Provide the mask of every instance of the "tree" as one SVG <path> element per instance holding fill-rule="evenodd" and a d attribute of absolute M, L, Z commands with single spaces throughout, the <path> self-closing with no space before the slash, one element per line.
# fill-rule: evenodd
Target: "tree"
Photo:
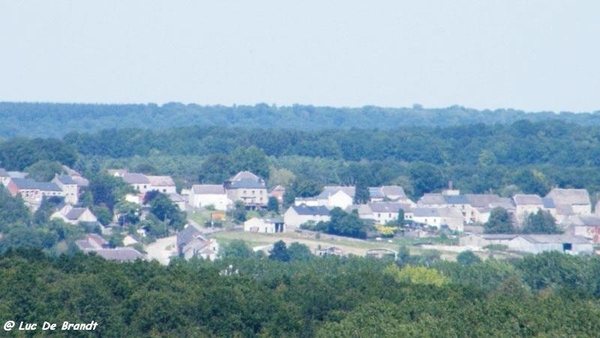
<path fill-rule="evenodd" d="M 405 213 L 403 209 L 399 209 L 398 211 L 397 222 L 398 226 L 403 227 L 404 227 L 405 223 Z"/>
<path fill-rule="evenodd" d="M 180 211 L 178 206 L 173 203 L 168 196 L 162 193 L 157 193 L 154 198 L 149 201 L 150 207 L 150 212 L 155 215 L 158 219 L 174 229 L 181 230 L 185 224 L 186 217 L 185 216 L 185 212 Z"/>
<path fill-rule="evenodd" d="M 500 207 L 496 207 L 491 211 L 489 219 L 484 225 L 484 233 L 489 234 L 510 234 L 515 232 L 514 226 L 509 214 L 506 209 Z"/>
<path fill-rule="evenodd" d="M 245 259 L 249 258 L 253 256 L 253 250 L 244 240 L 232 240 L 228 245 L 223 246 L 223 256 L 226 258 L 240 258 Z"/>
<path fill-rule="evenodd" d="M 269 169 L 267 157 L 263 150 L 253 145 L 249 147 L 237 147 L 231 154 L 232 167 L 235 172 L 243 171 L 245 170 L 250 171 L 264 179 L 268 179 L 269 175 Z"/>
<path fill-rule="evenodd" d="M 552 215 L 548 212 L 540 209 L 536 213 L 530 214 L 525 218 L 523 229 L 523 233 L 530 234 L 556 234 L 563 232 L 557 227 L 556 222 Z"/>
<path fill-rule="evenodd" d="M 445 182 L 442 171 L 436 166 L 430 163 L 416 162 L 409 167 L 409 174 L 416 197 L 417 196 L 421 196 L 426 193 L 439 189 L 445 186 Z"/>
<path fill-rule="evenodd" d="M 314 257 L 309 248 L 309 247 L 303 244 L 296 242 L 292 243 L 291 243 L 287 249 L 290 259 L 290 261 L 307 261 Z"/>
<path fill-rule="evenodd" d="M 272 196 L 271 195 L 268 199 L 267 208 L 268 211 L 276 212 L 276 214 L 279 210 L 279 203 L 276 197 Z"/>
<path fill-rule="evenodd" d="M 247 213 L 245 205 L 243 202 L 238 200 L 239 201 L 236 201 L 234 205 L 234 209 L 232 211 L 232 217 L 236 223 L 242 223 L 246 221 L 247 219 Z"/>
<path fill-rule="evenodd" d="M 353 203 L 356 204 L 365 204 L 369 201 L 370 197 L 369 190 L 368 192 L 368 187 L 365 181 L 361 179 L 356 183 L 355 190 L 355 194 Z"/>
<path fill-rule="evenodd" d="M 23 170 L 29 174 L 28 177 L 37 181 L 46 182 L 51 181 L 57 174 L 61 174 L 63 170 L 60 162 L 55 161 L 41 160 Z"/>
<path fill-rule="evenodd" d="M 480 263 L 482 262 L 481 258 L 479 257 L 471 251 L 467 250 L 462 252 L 457 255 L 457 261 L 460 265 L 465 266 L 467 266 Z"/>
<path fill-rule="evenodd" d="M 275 242 L 272 249 L 269 254 L 269 259 L 281 261 L 286 262 L 290 260 L 290 255 L 287 248 L 285 243 L 281 240 Z"/>

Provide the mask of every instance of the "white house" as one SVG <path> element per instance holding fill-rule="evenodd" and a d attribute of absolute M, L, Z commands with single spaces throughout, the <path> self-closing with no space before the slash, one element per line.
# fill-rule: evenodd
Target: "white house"
<path fill-rule="evenodd" d="M 193 185 L 188 198 L 188 204 L 195 208 L 202 207 L 213 206 L 217 210 L 225 211 L 231 206 L 233 202 L 229 199 L 228 200 L 227 194 L 223 185 Z"/>
<path fill-rule="evenodd" d="M 353 204 L 355 193 L 355 187 L 351 186 L 325 186 L 323 192 L 316 197 L 318 205 L 328 207 L 326 208 L 332 209 L 338 207 L 344 210 Z"/>
<path fill-rule="evenodd" d="M 546 196 L 546 198 L 551 198 L 556 206 L 558 212 L 561 206 L 569 206 L 572 210 L 573 214 L 590 214 L 592 211 L 592 207 L 590 198 L 587 190 L 583 189 L 563 189 L 555 188 L 550 191 Z"/>
<path fill-rule="evenodd" d="M 462 214 L 457 210 L 450 208 L 412 208 L 412 218 L 414 222 L 424 224 L 435 227 L 440 228 L 445 225 L 452 230 L 462 232 L 464 231 L 464 219 Z"/>
<path fill-rule="evenodd" d="M 205 259 L 214 260 L 219 256 L 220 246 L 215 239 L 208 239 L 203 236 L 201 230 L 192 224 L 188 224 L 183 230 L 178 233 L 176 239 L 178 255 L 186 259 L 190 259 L 194 257 L 199 257 Z"/>
<path fill-rule="evenodd" d="M 64 192 L 65 202 L 71 204 L 77 204 L 79 201 L 79 187 L 76 181 L 68 175 L 56 175 L 52 182 L 58 185 L 60 189 Z"/>
<path fill-rule="evenodd" d="M 256 208 L 265 208 L 268 202 L 268 194 L 264 180 L 249 171 L 242 171 L 237 174 L 228 181 L 223 184 L 228 198 L 232 201 L 242 201 L 247 207 Z"/>
<path fill-rule="evenodd" d="M 411 212 L 411 205 L 409 204 L 394 202 L 378 202 L 376 203 L 368 203 L 367 206 L 371 211 L 372 217 L 378 224 L 385 224 L 389 222 L 398 220 L 398 215 L 400 210 L 404 210 L 404 219 L 406 219 L 406 214 Z M 360 210 L 359 215 L 360 217 Z"/>
<path fill-rule="evenodd" d="M 267 233 L 276 233 L 285 232 L 285 225 L 284 221 L 279 220 L 256 218 L 251 219 L 244 222 L 244 231 L 248 232 Z"/>
<path fill-rule="evenodd" d="M 288 210 L 284 214 L 284 222 L 286 226 L 292 228 L 296 228 L 305 223 L 309 222 L 313 222 L 317 223 L 321 221 L 330 221 L 331 218 L 329 214 L 329 210 L 323 206 L 308 206 L 304 205 L 296 206 L 289 206 Z"/>
<path fill-rule="evenodd" d="M 513 196 L 513 199 L 516 207 L 515 214 L 518 223 L 522 223 L 529 214 L 533 214 L 538 212 L 538 210 L 545 210 L 543 201 L 541 197 L 537 195 L 517 194 Z"/>
<path fill-rule="evenodd" d="M 127 183 L 133 186 L 133 188 L 137 190 L 141 193 L 146 193 L 150 191 L 158 191 L 162 193 L 169 194 L 176 193 L 176 186 L 173 180 L 170 176 L 155 176 L 147 175 L 139 173 L 125 173 L 120 177 Z"/>
<path fill-rule="evenodd" d="M 50 219 L 61 219 L 67 223 L 76 225 L 80 222 L 88 223 L 92 223 L 97 222 L 96 216 L 87 208 L 77 208 L 70 205 L 66 204 L 59 210 L 51 215 Z"/>

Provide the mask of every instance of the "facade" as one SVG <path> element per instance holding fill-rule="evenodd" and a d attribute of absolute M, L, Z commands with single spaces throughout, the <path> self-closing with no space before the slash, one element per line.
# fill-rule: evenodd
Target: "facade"
<path fill-rule="evenodd" d="M 398 215 L 400 210 L 404 210 L 404 218 L 406 221 L 406 214 L 411 212 L 411 205 L 402 203 L 394 202 L 379 202 L 377 203 L 370 203 L 366 205 L 370 210 L 372 215 L 372 219 L 378 224 L 385 224 L 389 222 L 393 222 L 398 220 Z M 359 211 L 359 217 L 360 215 L 360 209 Z"/>
<path fill-rule="evenodd" d="M 58 185 L 60 189 L 64 192 L 65 198 L 65 202 L 71 204 L 78 204 L 79 200 L 79 188 L 77 182 L 67 175 L 56 175 L 52 182 Z"/>
<path fill-rule="evenodd" d="M 188 259 L 196 257 L 210 260 L 214 260 L 218 258 L 220 247 L 218 243 L 215 239 L 206 239 L 202 234 L 199 228 L 189 223 L 183 230 L 178 233 L 177 238 L 177 249 L 179 256 Z"/>
<path fill-rule="evenodd" d="M 51 215 L 51 219 L 61 219 L 67 223 L 75 225 L 80 222 L 87 223 L 93 223 L 97 222 L 96 216 L 87 208 L 77 208 L 70 206 L 72 205 L 67 204 L 58 211 Z"/>
<path fill-rule="evenodd" d="M 545 210 L 543 201 L 541 197 L 537 195 L 515 194 L 513 198 L 515 205 L 515 214 L 517 222 L 521 224 L 529 214 L 533 214 L 538 212 L 538 210 Z"/>
<path fill-rule="evenodd" d="M 284 214 L 284 222 L 288 227 L 293 228 L 299 228 L 301 224 L 309 222 L 313 222 L 317 223 L 321 221 L 325 222 L 330 220 L 329 210 L 323 206 L 308 206 L 304 205 L 296 206 L 295 205 L 288 208 L 288 210 Z"/>
<path fill-rule="evenodd" d="M 223 185 L 193 185 L 188 198 L 188 204 L 192 206 L 197 208 L 210 206 L 212 205 L 217 210 L 225 211 L 232 205 L 232 201 L 227 197 L 227 194 Z"/>
<path fill-rule="evenodd" d="M 12 196 L 21 195 L 25 202 L 36 205 L 39 205 L 44 197 L 64 197 L 65 195 L 62 189 L 56 184 L 52 182 L 37 182 L 31 179 L 15 178 L 11 178 L 7 186 L 8 190 Z"/>
<path fill-rule="evenodd" d="M 224 183 L 224 186 L 228 199 L 234 202 L 237 201 L 242 201 L 247 207 L 254 208 L 265 208 L 268 202 L 268 194 L 264 180 L 250 172 L 246 171 L 242 171 L 229 180 Z"/>
<path fill-rule="evenodd" d="M 130 173 L 126 172 L 124 173 L 116 172 L 114 175 L 122 178 L 125 182 L 129 184 L 135 189 L 141 193 L 145 194 L 150 191 L 157 191 L 165 194 L 169 194 L 176 193 L 176 188 L 175 184 L 173 180 L 170 176 L 157 176 L 147 175 L 139 173 Z"/>
<path fill-rule="evenodd" d="M 285 232 L 285 225 L 284 221 L 269 219 L 253 218 L 244 222 L 244 231 L 248 232 L 265 233 L 278 233 Z"/>
<path fill-rule="evenodd" d="M 546 196 L 546 198 L 550 198 L 553 200 L 554 204 L 558 210 L 560 206 L 569 206 L 572 210 L 573 214 L 591 214 L 592 208 L 591 201 L 587 190 L 583 189 L 563 189 L 555 188 L 550 191 Z"/>
<path fill-rule="evenodd" d="M 461 213 L 454 209 L 450 208 L 412 208 L 412 220 L 417 223 L 424 224 L 430 226 L 437 227 L 439 230 L 442 226 L 446 226 L 451 230 L 460 232 L 464 232 L 464 219 Z"/>
<path fill-rule="evenodd" d="M 344 210 L 353 204 L 355 193 L 355 187 L 351 186 L 325 186 L 323 192 L 316 197 L 317 203 L 320 206 L 324 206 L 331 209 L 338 207 Z"/>

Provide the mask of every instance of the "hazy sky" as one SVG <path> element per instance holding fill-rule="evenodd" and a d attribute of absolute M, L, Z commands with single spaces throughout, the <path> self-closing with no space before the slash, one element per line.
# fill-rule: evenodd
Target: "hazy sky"
<path fill-rule="evenodd" d="M 264 103 L 281 105 L 306 104 L 356 107 L 366 105 L 404 107 L 419 103 L 426 107 L 444 107 L 456 104 L 479 109 L 512 108 L 534 111 L 600 111 L 600 1 L 555 0 L 391 1 L 312 0 L 292 1 L 107 1 L 52 1 L 0 0 L 0 101 L 20 101 L 118 103 L 174 102 L 227 105 Z"/>

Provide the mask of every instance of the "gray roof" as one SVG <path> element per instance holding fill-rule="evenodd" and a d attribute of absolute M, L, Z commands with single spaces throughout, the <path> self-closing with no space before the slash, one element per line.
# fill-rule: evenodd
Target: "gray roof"
<path fill-rule="evenodd" d="M 262 179 L 258 179 L 258 180 L 242 178 L 242 179 L 234 181 L 231 181 L 230 186 L 229 184 L 229 189 L 262 189 L 266 188 L 265 183 Z"/>
<path fill-rule="evenodd" d="M 543 204 L 542 198 L 540 196 L 531 194 L 517 194 L 513 196 L 513 199 L 516 205 L 538 205 L 542 206 Z"/>
<path fill-rule="evenodd" d="M 544 208 L 548 209 L 552 209 L 555 208 L 555 204 L 553 199 L 551 198 L 546 197 L 542 198 L 542 201 Z"/>
<path fill-rule="evenodd" d="M 398 196 L 398 198 L 406 198 L 406 196 L 405 192 L 403 188 L 399 186 L 383 186 L 382 185 L 381 190 L 385 196 L 389 197 L 393 197 Z"/>
<path fill-rule="evenodd" d="M 60 181 L 62 184 L 75 185 L 77 184 L 77 182 L 73 180 L 73 178 L 67 175 L 59 175 L 55 177 L 57 178 L 56 179 Z"/>
<path fill-rule="evenodd" d="M 586 205 L 591 204 L 590 198 L 587 190 L 583 189 L 564 189 L 554 188 L 545 196 L 553 199 L 556 205 L 562 204 L 577 205 Z"/>
<path fill-rule="evenodd" d="M 493 204 L 498 204 L 503 202 L 503 201 L 498 195 L 488 194 L 467 194 L 465 195 L 470 204 L 474 207 L 488 207 Z"/>
<path fill-rule="evenodd" d="M 170 200 L 175 203 L 180 202 L 185 202 L 185 198 L 182 196 L 176 193 L 170 193 L 169 196 Z"/>
<path fill-rule="evenodd" d="M 1 168 L 0 169 L 0 177 L 9 177 L 9 175 L 7 171 L 5 169 Z"/>
<path fill-rule="evenodd" d="M 442 194 L 434 193 L 426 193 L 419 199 L 418 203 L 421 205 L 440 205 L 447 204 L 446 200 Z"/>
<path fill-rule="evenodd" d="M 381 188 L 382 187 L 369 187 L 368 189 L 370 198 L 384 198 L 385 196 Z"/>
<path fill-rule="evenodd" d="M 545 243 L 545 244 L 552 243 L 564 243 L 583 244 L 587 244 L 591 243 L 591 241 L 581 236 L 573 236 L 561 234 L 557 234 L 553 235 L 549 234 L 533 234 L 531 235 L 521 235 L 519 236 L 532 243 L 540 244 Z"/>
<path fill-rule="evenodd" d="M 409 204 L 393 202 L 379 202 L 375 203 L 369 203 L 368 205 L 372 212 L 380 213 L 383 212 L 389 212 L 396 213 L 401 209 L 405 211 L 410 211 L 411 208 Z"/>
<path fill-rule="evenodd" d="M 226 193 L 224 188 L 223 185 L 210 185 L 207 184 L 203 185 L 194 185 L 192 186 L 192 190 L 194 194 L 224 194 Z"/>
<path fill-rule="evenodd" d="M 128 261 L 134 261 L 138 259 L 145 259 L 144 255 L 132 248 L 121 247 L 121 248 L 108 249 L 104 249 L 84 250 L 88 253 L 95 253 L 99 256 L 107 260 L 113 260 L 125 262 Z"/>
<path fill-rule="evenodd" d="M 354 198 L 355 194 L 355 187 L 353 186 L 325 186 L 323 192 L 316 197 L 320 199 L 325 199 L 332 195 L 333 195 L 341 191 L 352 198 Z"/>
<path fill-rule="evenodd" d="M 126 183 L 131 184 L 149 184 L 150 182 L 147 176 L 143 174 L 137 173 L 126 173 L 123 175 L 123 179 Z"/>
<path fill-rule="evenodd" d="M 589 226 L 600 226 L 600 215 L 580 215 L 578 216 L 577 216 L 581 222 L 582 225 Z"/>
<path fill-rule="evenodd" d="M 83 187 L 88 187 L 89 185 L 89 181 L 83 177 L 81 176 L 73 176 L 72 178 L 76 183 L 78 186 Z"/>
<path fill-rule="evenodd" d="M 12 180 L 17 186 L 19 190 L 24 189 L 32 190 L 51 191 L 63 191 L 55 183 L 51 182 L 37 182 L 33 180 L 29 179 L 17 178 L 12 178 Z"/>
<path fill-rule="evenodd" d="M 252 180 L 257 181 L 261 180 L 258 176 L 249 171 L 242 171 L 238 173 L 235 176 L 230 179 L 231 181 L 248 180 Z"/>
<path fill-rule="evenodd" d="M 438 217 L 459 218 L 463 218 L 461 212 L 455 209 L 451 208 L 413 208 L 412 211 L 414 217 Z"/>
<path fill-rule="evenodd" d="M 328 216 L 329 214 L 329 210 L 324 206 L 311 206 L 301 205 L 299 206 L 293 206 L 289 207 L 291 208 L 299 215 L 311 215 Z"/>
<path fill-rule="evenodd" d="M 170 176 L 146 176 L 151 185 L 156 186 L 160 186 L 165 187 L 175 186 L 175 184 L 173 180 Z"/>
<path fill-rule="evenodd" d="M 72 208 L 64 217 L 70 220 L 76 220 L 88 209 L 86 208 Z"/>
<path fill-rule="evenodd" d="M 181 248 L 189 243 L 197 237 L 202 235 L 202 233 L 199 228 L 192 224 L 188 224 L 186 227 L 177 234 L 177 248 Z"/>
<path fill-rule="evenodd" d="M 444 195 L 444 198 L 447 204 L 449 204 L 458 205 L 469 204 L 469 202 L 465 195 Z"/>

